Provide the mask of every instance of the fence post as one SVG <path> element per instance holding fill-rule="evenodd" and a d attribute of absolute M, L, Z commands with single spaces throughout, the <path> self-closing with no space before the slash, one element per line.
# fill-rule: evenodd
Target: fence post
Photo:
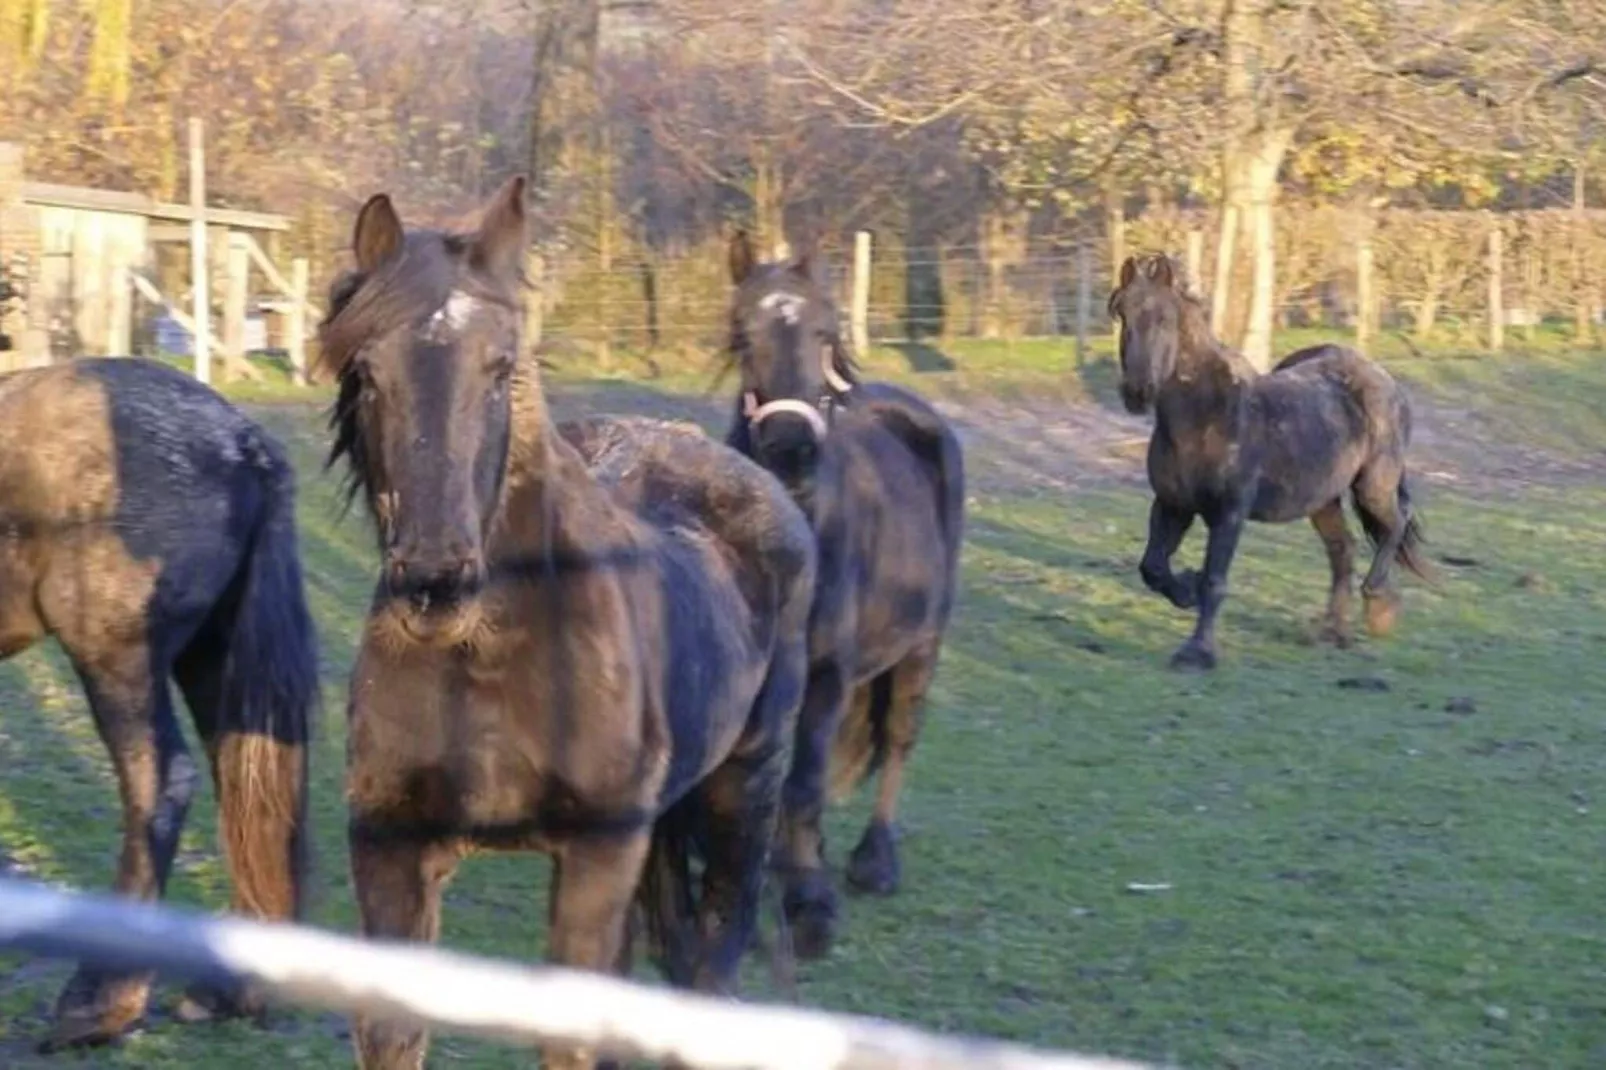
<path fill-rule="evenodd" d="M 132 346 L 132 285 L 129 269 L 123 251 L 119 249 L 112 262 L 109 273 L 109 286 L 106 348 L 109 356 L 131 356 Z"/>
<path fill-rule="evenodd" d="M 1592 332 L 1588 269 L 1589 223 L 1587 213 L 1587 174 L 1583 161 L 1579 160 L 1575 165 L 1574 174 L 1572 238 L 1572 256 L 1575 284 L 1575 342 L 1580 346 L 1588 345 Z"/>
<path fill-rule="evenodd" d="M 1488 307 L 1489 327 L 1488 344 L 1491 351 L 1498 353 L 1503 349 L 1503 333 L 1505 317 L 1503 301 L 1503 237 L 1499 217 L 1492 213 L 1486 213 L 1490 223 L 1488 242 Z"/>
<path fill-rule="evenodd" d="M 524 347 L 527 354 L 537 353 L 544 338 L 544 306 L 546 287 L 544 257 L 538 248 L 532 246 L 526 253 L 524 273 L 527 288 L 525 296 L 524 317 Z"/>
<path fill-rule="evenodd" d="M 1092 314 L 1092 270 L 1091 239 L 1084 237 L 1078 242 L 1076 259 L 1077 267 L 1076 317 L 1075 324 L 1076 337 L 1075 354 L 1077 367 L 1084 367 L 1088 361 L 1089 336 Z"/>
<path fill-rule="evenodd" d="M 236 363 L 244 363 L 246 350 L 245 333 L 248 304 L 249 278 L 249 254 L 240 242 L 232 240 L 227 243 L 226 268 L 226 284 L 223 309 L 223 382 L 231 381 Z"/>
<path fill-rule="evenodd" d="M 1363 354 L 1370 355 L 1376 328 L 1376 301 L 1374 289 L 1374 252 L 1370 234 L 1364 232 L 1356 247 L 1356 347 Z"/>
<path fill-rule="evenodd" d="M 286 345 L 289 355 L 293 380 L 297 386 L 304 386 L 308 383 L 306 354 L 307 322 L 307 303 L 309 295 L 309 264 L 307 259 L 299 257 L 292 260 L 290 281 L 291 285 L 290 305 L 286 318 Z"/>
<path fill-rule="evenodd" d="M 188 120 L 189 173 L 192 312 L 193 323 L 192 344 L 195 377 L 203 384 L 211 383 L 209 297 L 209 269 L 206 223 L 204 138 L 202 119 L 193 117 Z"/>
<path fill-rule="evenodd" d="M 1204 291 L 1202 272 L 1204 245 L 1204 232 L 1198 229 L 1190 229 L 1186 236 L 1186 265 L 1189 285 L 1196 294 Z"/>
<path fill-rule="evenodd" d="M 854 352 L 861 360 L 867 357 L 870 346 L 868 315 L 872 259 L 872 238 L 869 230 L 856 231 L 854 242 L 854 260 L 850 315 L 850 334 Z"/>

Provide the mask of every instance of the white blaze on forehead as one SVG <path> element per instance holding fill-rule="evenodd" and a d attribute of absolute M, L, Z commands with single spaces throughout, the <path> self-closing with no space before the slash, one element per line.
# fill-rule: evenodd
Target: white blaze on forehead
<path fill-rule="evenodd" d="M 777 311 L 786 323 L 796 325 L 807 302 L 802 295 L 786 291 L 778 291 L 765 295 L 758 304 L 763 311 Z"/>
<path fill-rule="evenodd" d="M 470 295 L 460 290 L 453 290 L 445 302 L 431 317 L 430 327 L 437 330 L 445 328 L 455 332 L 462 330 L 477 307 L 478 301 Z"/>

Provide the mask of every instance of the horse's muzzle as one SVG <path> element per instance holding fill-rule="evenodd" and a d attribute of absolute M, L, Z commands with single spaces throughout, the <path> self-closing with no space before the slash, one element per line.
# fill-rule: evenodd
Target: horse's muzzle
<path fill-rule="evenodd" d="M 1153 389 L 1148 387 L 1133 387 L 1123 383 L 1120 388 L 1120 396 L 1127 411 L 1132 414 L 1138 415 L 1148 412 L 1153 402 Z"/>
<path fill-rule="evenodd" d="M 394 599 L 405 600 L 412 610 L 420 614 L 452 610 L 478 596 L 485 586 L 486 573 L 484 562 L 475 554 L 451 554 L 437 557 L 392 556 L 387 562 L 385 576 L 387 592 Z"/>

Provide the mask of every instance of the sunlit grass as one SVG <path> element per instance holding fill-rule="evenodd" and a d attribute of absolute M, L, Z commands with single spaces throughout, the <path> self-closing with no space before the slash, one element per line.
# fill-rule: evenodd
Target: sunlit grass
<path fill-rule="evenodd" d="M 1445 567 L 1441 589 L 1408 581 L 1398 635 L 1341 653 L 1309 640 L 1326 588 L 1326 559 L 1309 525 L 1253 526 L 1244 538 L 1221 628 L 1223 667 L 1208 679 L 1174 675 L 1163 667 L 1191 621 L 1143 589 L 1136 575 L 1147 499 L 1132 489 L 1037 493 L 977 485 L 965 562 L 965 590 L 905 797 L 905 891 L 890 901 L 849 900 L 843 942 L 831 961 L 803 968 L 800 997 L 812 1004 L 1058 1046 L 1175 1060 L 1188 1067 L 1595 1067 L 1606 1063 L 1606 927 L 1600 911 L 1606 622 L 1606 489 L 1535 486 L 1495 501 L 1429 482 L 1421 497 L 1434 552 L 1477 563 Z M 120 813 L 77 685 L 53 651 L 0 665 L 0 849 L 41 877 L 99 889 L 111 881 Z M 319 861 L 313 920 L 346 932 L 355 928 L 344 850 L 344 686 L 373 579 L 375 551 L 360 512 L 341 519 L 333 477 L 320 473 L 325 438 L 314 406 L 275 404 L 254 408 L 291 447 L 301 473 L 300 531 L 310 597 L 322 631 L 326 706 L 313 761 Z M 1544 354 L 1496 365 L 1470 360 L 1399 366 L 1441 405 L 1465 394 L 1483 418 L 1599 450 L 1606 432 L 1588 421 L 1606 381 L 1599 358 Z M 184 1029 L 165 1023 L 84 1065 L 119 1067 L 351 1066 L 337 1020 L 303 1013 L 266 1035 L 240 1027 Z M 547 862 L 515 856 L 471 860 L 449 891 L 444 941 L 463 950 L 535 960 L 543 948 Z M 0 1065 L 25 1067 L 64 969 L 0 960 Z M 529 1066 L 527 1054 L 448 1037 L 435 1047 L 442 1066 Z M 831 814 L 828 850 L 838 862 L 857 838 L 869 799 Z M 182 876 L 175 897 L 221 908 L 227 887 L 210 871 Z M 211 789 L 192 811 L 185 850 L 211 847 Z M 753 995 L 779 996 L 756 957 L 748 970 Z M 1170 885 L 1167 891 L 1134 895 L 1130 883 Z M 1055 375 L 1046 347 L 1032 359 Z M 691 407 L 666 393 L 665 411 Z M 1198 558 L 1197 532 L 1182 553 Z"/>

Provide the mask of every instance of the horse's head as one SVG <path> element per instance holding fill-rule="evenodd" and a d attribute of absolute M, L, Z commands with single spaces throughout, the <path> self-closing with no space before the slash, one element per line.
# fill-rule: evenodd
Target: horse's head
<path fill-rule="evenodd" d="M 729 349 L 740 370 L 742 385 L 742 415 L 749 423 L 756 459 L 783 477 L 808 476 L 817 462 L 820 443 L 828 432 L 830 412 L 852 389 L 857 376 L 841 337 L 836 307 L 807 255 L 782 264 L 758 262 L 745 232 L 739 232 L 732 240 L 729 253 L 731 278 L 735 286 L 731 309 Z"/>
<path fill-rule="evenodd" d="M 1147 411 L 1154 401 L 1159 388 L 1176 370 L 1189 299 L 1171 259 L 1163 254 L 1142 258 L 1128 257 L 1122 266 L 1119 283 L 1108 300 L 1109 315 L 1120 320 L 1119 354 L 1122 376 L 1120 392 L 1127 410 L 1135 414 Z"/>
<path fill-rule="evenodd" d="M 339 395 L 332 422 L 337 435 L 330 461 L 346 455 L 355 492 L 362 489 L 378 529 L 383 557 L 383 587 L 393 624 L 414 641 L 449 645 L 468 638 L 481 621 L 479 596 L 487 574 L 485 540 L 501 498 L 512 431 L 510 385 L 520 346 L 519 268 L 527 237 L 523 177 L 508 181 L 487 205 L 479 228 L 470 234 L 406 229 L 387 195 L 373 196 L 360 210 L 353 233 L 356 271 L 336 283 L 323 333 L 323 362 L 338 377 Z"/>

